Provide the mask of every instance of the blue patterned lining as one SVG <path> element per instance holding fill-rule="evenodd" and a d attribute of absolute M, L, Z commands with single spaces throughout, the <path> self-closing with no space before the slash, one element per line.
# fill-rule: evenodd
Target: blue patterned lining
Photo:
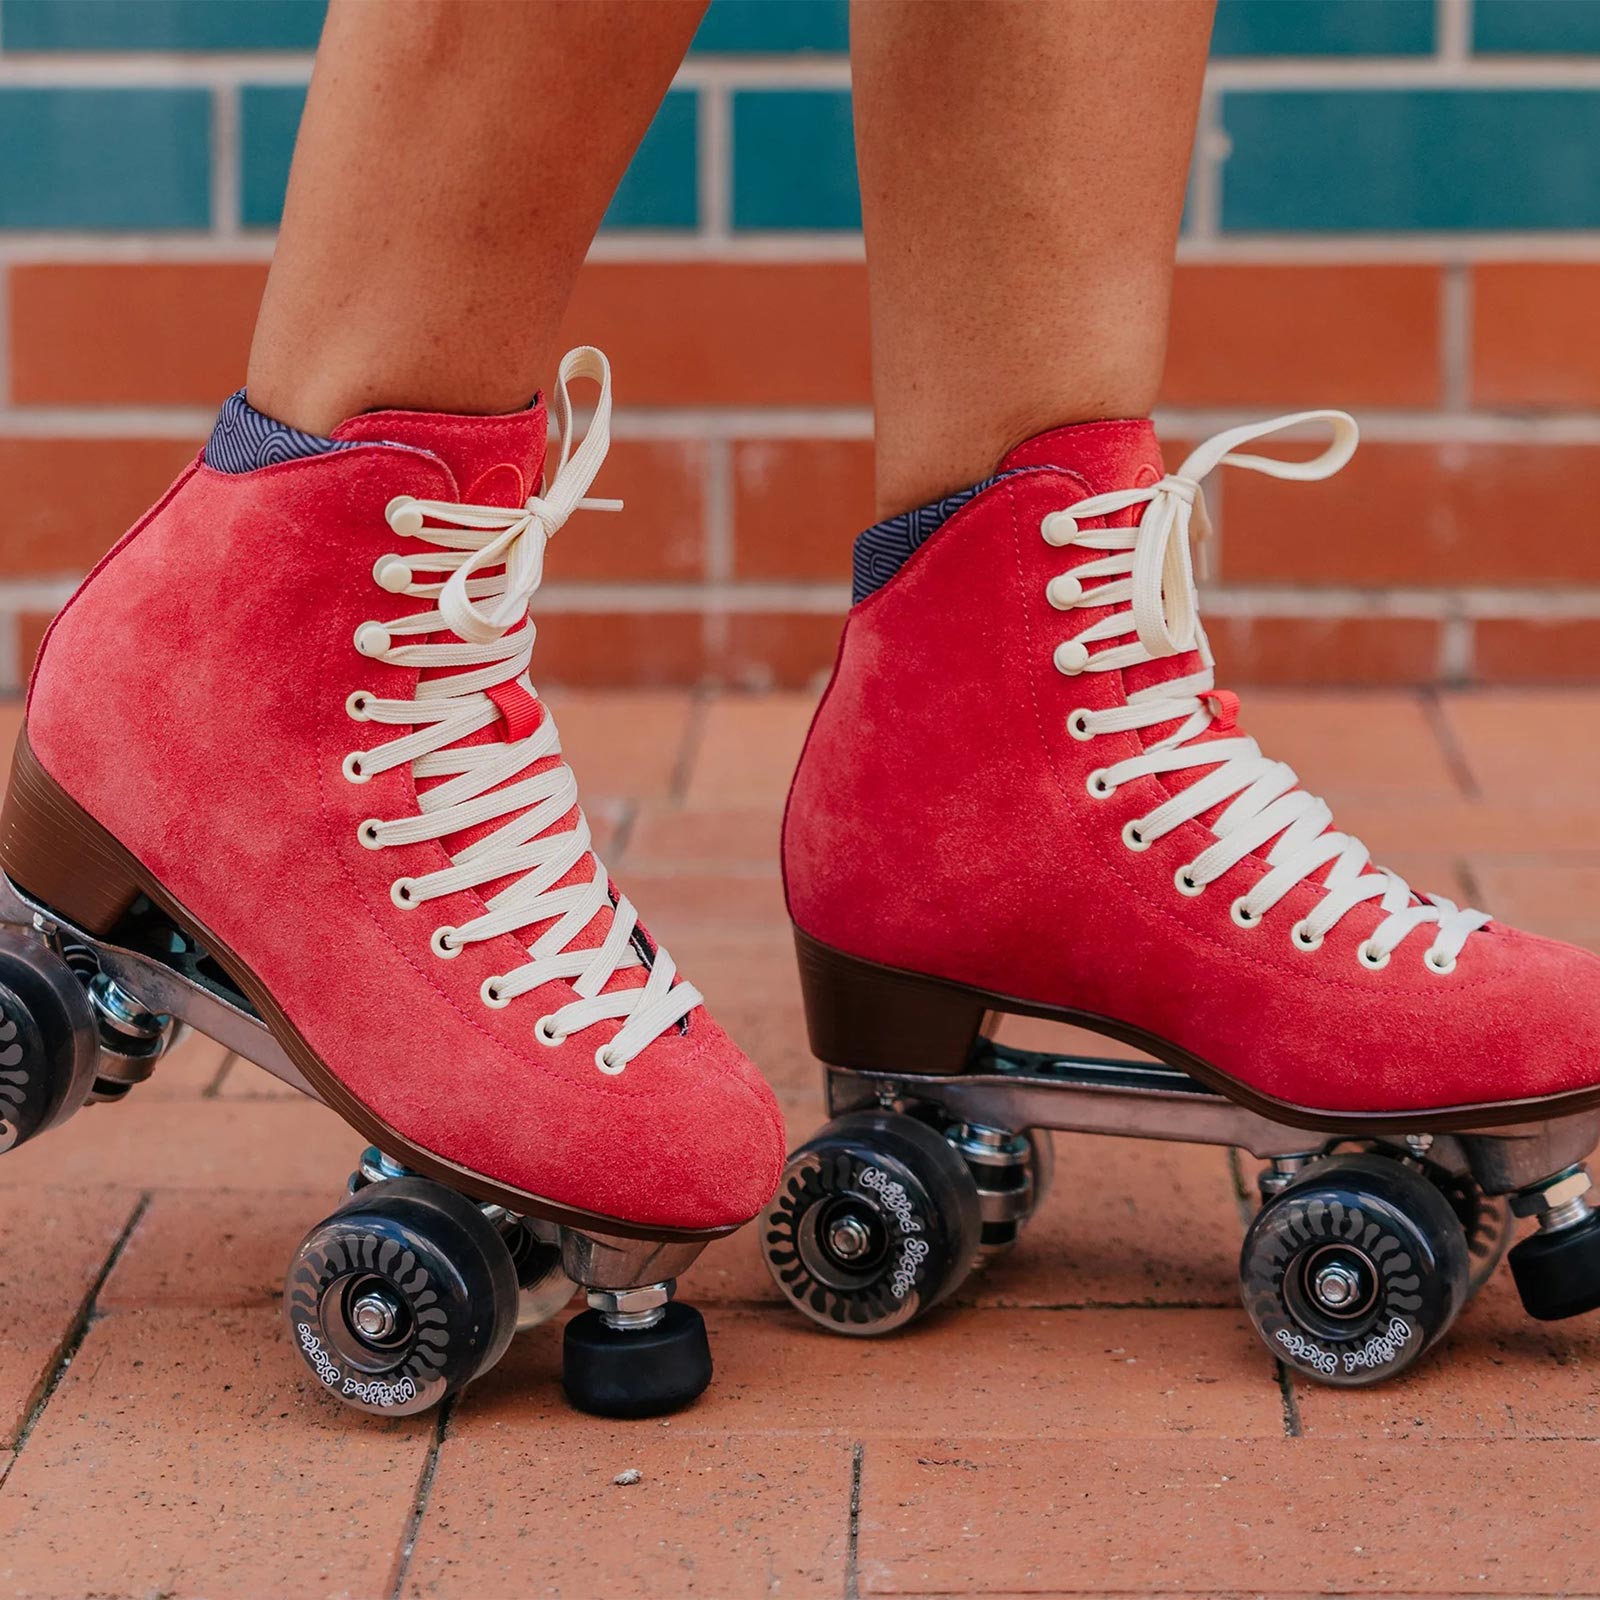
<path fill-rule="evenodd" d="M 267 417 L 248 404 L 243 388 L 226 399 L 204 451 L 204 463 L 215 470 L 231 474 L 246 473 L 281 462 L 357 447 L 361 441 L 337 441 L 301 431 Z"/>
<path fill-rule="evenodd" d="M 935 502 L 884 520 L 863 531 L 855 540 L 853 550 L 852 603 L 859 603 L 890 581 L 913 555 L 949 518 L 978 495 L 1007 478 L 1031 469 L 1012 468 Z"/>

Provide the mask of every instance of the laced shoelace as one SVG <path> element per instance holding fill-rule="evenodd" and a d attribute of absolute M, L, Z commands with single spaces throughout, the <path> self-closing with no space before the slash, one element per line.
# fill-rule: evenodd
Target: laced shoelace
<path fill-rule="evenodd" d="M 1150 486 L 1091 496 L 1045 518 L 1040 530 L 1049 544 L 1104 553 L 1052 579 L 1046 594 L 1056 609 L 1113 608 L 1054 652 L 1061 673 L 1118 671 L 1192 650 L 1200 655 L 1202 670 L 1132 692 L 1123 707 L 1071 712 L 1067 729 L 1078 740 L 1180 723 L 1137 756 L 1091 772 L 1088 793 L 1101 799 L 1135 778 L 1210 769 L 1123 830 L 1126 847 L 1140 852 L 1182 824 L 1224 806 L 1210 826 L 1216 841 L 1174 874 L 1179 893 L 1198 896 L 1248 856 L 1275 840 L 1265 857 L 1270 870 L 1231 904 L 1232 918 L 1240 926 L 1254 928 L 1290 892 L 1325 868 L 1318 905 L 1290 931 L 1295 948 L 1311 952 L 1354 907 L 1375 900 L 1385 915 L 1357 952 L 1364 966 L 1379 971 L 1410 932 L 1426 926 L 1434 930 L 1423 959 L 1431 972 L 1449 974 L 1470 934 L 1492 919 L 1440 896 L 1417 896 L 1398 874 L 1375 865 L 1362 842 L 1335 829 L 1328 804 L 1300 788 L 1292 767 L 1264 756 L 1255 739 L 1233 732 L 1234 696 L 1215 690 L 1212 657 L 1198 617 L 1191 536 L 1207 531 L 1201 480 L 1222 464 L 1294 480 L 1326 479 L 1351 459 L 1359 434 L 1353 417 L 1320 409 L 1226 430 L 1193 451 L 1178 470 Z M 1310 422 L 1330 425 L 1334 438 L 1320 454 L 1300 462 L 1237 452 L 1237 447 Z M 1136 528 L 1081 529 L 1080 520 L 1104 517 L 1142 505 Z"/>
<path fill-rule="evenodd" d="M 553 398 L 561 445 L 557 469 L 540 494 L 511 509 L 396 497 L 385 510 L 390 529 L 422 548 L 379 557 L 373 577 L 386 592 L 434 601 L 434 608 L 389 622 L 366 622 L 356 631 L 356 648 L 377 661 L 424 671 L 413 699 L 386 700 L 358 691 L 346 706 L 355 720 L 409 727 L 412 731 L 345 758 L 345 776 L 357 783 L 409 762 L 416 780 L 443 780 L 419 789 L 419 814 L 397 820 L 367 819 L 358 830 L 362 845 L 376 849 L 445 838 L 505 817 L 503 825 L 452 855 L 450 867 L 393 882 L 390 896 L 405 910 L 462 891 L 513 878 L 487 900 L 485 913 L 458 926 L 438 926 L 430 940 L 436 956 L 453 959 L 467 946 L 536 924 L 549 923 L 529 947 L 527 963 L 483 981 L 480 998 L 492 1009 L 555 980 L 568 980 L 579 998 L 536 1020 L 535 1036 L 551 1047 L 601 1020 L 622 1019 L 621 1029 L 596 1051 L 596 1066 L 612 1076 L 703 1001 L 698 989 L 679 976 L 665 948 L 655 947 L 644 984 L 606 989 L 619 970 L 644 964 L 635 910 L 625 896 L 611 901 L 607 872 L 591 852 L 591 831 L 582 810 L 568 830 L 549 832 L 578 805 L 576 778 L 564 760 L 521 777 L 562 747 L 548 711 L 527 736 L 499 742 L 461 743 L 503 716 L 491 692 L 515 683 L 531 706 L 535 692 L 527 676 L 535 635 L 528 604 L 541 584 L 546 543 L 577 509 L 618 510 L 621 502 L 586 497 L 608 448 L 611 401 L 610 366 L 601 351 L 583 346 L 563 358 Z M 593 380 L 600 388 L 592 420 L 575 451 L 570 386 L 576 380 Z M 603 940 L 590 948 L 573 945 L 598 914 L 609 907 L 612 920 Z M 595 870 L 582 881 L 557 887 L 588 854 Z M 448 629 L 459 642 L 412 642 Z"/>

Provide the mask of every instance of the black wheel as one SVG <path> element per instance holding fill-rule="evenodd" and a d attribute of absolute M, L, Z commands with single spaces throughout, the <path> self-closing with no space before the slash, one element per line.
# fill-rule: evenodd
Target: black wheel
<path fill-rule="evenodd" d="M 1466 1299 L 1471 1262 L 1461 1221 L 1434 1183 L 1400 1162 L 1377 1154 L 1337 1155 L 1313 1163 L 1284 1191 L 1267 1202 L 1249 1227 L 1240 1257 L 1244 1304 L 1268 1349 L 1291 1369 L 1330 1385 L 1357 1387 L 1384 1381 L 1409 1367 L 1449 1326 Z"/>
<path fill-rule="evenodd" d="M 579 1410 L 608 1417 L 637 1418 L 667 1414 L 689 1405 L 708 1387 L 712 1373 L 712 1361 L 704 1320 L 696 1308 L 669 1300 L 660 1321 L 647 1328 L 612 1327 L 592 1308 L 567 1323 L 563 1345 L 563 1386 L 571 1403 Z"/>
<path fill-rule="evenodd" d="M 15 1147 L 79 1109 L 93 1087 L 97 1036 L 94 1014 L 80 978 L 49 946 L 18 928 L 0 928 L 0 1153 Z"/>
<path fill-rule="evenodd" d="M 764 1258 L 779 1288 L 808 1318 L 833 1331 L 862 1336 L 883 1334 L 906 1324 L 948 1296 L 969 1272 L 982 1239 L 977 1186 L 964 1160 L 939 1133 L 908 1115 L 870 1109 L 836 1118 L 790 1157 L 777 1194 L 759 1220 Z"/>
<path fill-rule="evenodd" d="M 1539 1321 L 1556 1321 L 1600 1309 L 1600 1214 L 1593 1214 L 1565 1229 L 1535 1232 L 1510 1249 L 1512 1273 L 1526 1312 Z"/>
<path fill-rule="evenodd" d="M 498 1362 L 515 1330 L 519 1286 L 511 1257 L 498 1231 L 470 1200 L 428 1179 L 406 1177 L 368 1184 L 306 1237 L 291 1264 L 285 1290 L 285 1308 L 294 1347 L 327 1390 L 357 1409 L 387 1415 L 409 1415 L 428 1409 Z"/>

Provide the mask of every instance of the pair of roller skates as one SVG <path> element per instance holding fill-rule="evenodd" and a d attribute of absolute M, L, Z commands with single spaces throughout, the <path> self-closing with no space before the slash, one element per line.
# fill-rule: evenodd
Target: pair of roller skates
<path fill-rule="evenodd" d="M 230 401 L 206 450 L 64 607 L 43 644 L 0 827 L 0 1138 L 13 1145 L 137 1084 L 186 1023 L 329 1105 L 367 1140 L 345 1204 L 306 1238 L 284 1295 L 291 1341 L 317 1382 L 350 1404 L 386 1415 L 424 1410 L 494 1364 L 517 1328 L 557 1315 L 577 1285 L 591 1303 L 566 1329 L 564 1383 L 575 1404 L 608 1415 L 644 1415 L 689 1403 L 711 1376 L 704 1325 L 672 1287 L 702 1246 L 756 1216 L 777 1282 L 809 1316 L 845 1332 L 885 1332 L 947 1298 L 975 1263 L 1014 1240 L 1048 1183 L 1051 1127 L 1239 1144 L 1271 1161 L 1245 1251 L 1246 1302 L 1279 1358 L 1316 1376 L 1357 1383 L 1403 1369 L 1437 1337 L 1509 1239 L 1508 1211 L 1539 1220 L 1512 1260 L 1533 1313 L 1565 1316 L 1600 1302 L 1600 1225 L 1584 1196 L 1600 1098 L 1600 961 L 1408 890 L 1237 728 L 1237 700 L 1215 687 L 1192 588 L 1190 533 L 1204 524 L 1199 481 L 1222 461 L 1304 478 L 1334 471 L 1353 446 L 1353 423 L 1331 412 L 1335 445 L 1306 463 L 1236 453 L 1266 428 L 1224 434 L 1167 475 L 1148 423 L 1092 423 L 1028 440 L 983 485 L 870 529 L 856 544 L 856 602 L 784 819 L 784 866 L 812 1038 L 838 1119 L 789 1162 L 775 1099 L 600 866 L 553 723 L 527 675 L 546 543 L 589 498 L 609 433 L 610 368 L 589 348 L 566 357 L 554 395 L 561 454 L 546 470 L 544 406 L 494 419 L 375 412 L 313 438 Z M 989 1009 L 1072 1020 L 1138 1046 L 1168 1065 L 1054 1060 L 984 1042 Z M 588 430 L 576 440 L 569 386 L 586 379 L 600 391 Z M 139 726 L 137 761 L 95 734 L 110 719 Z"/>

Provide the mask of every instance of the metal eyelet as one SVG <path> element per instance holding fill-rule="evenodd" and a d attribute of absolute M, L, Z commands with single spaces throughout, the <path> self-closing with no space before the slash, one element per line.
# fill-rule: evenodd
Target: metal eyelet
<path fill-rule="evenodd" d="M 1070 735 L 1081 742 L 1086 742 L 1093 739 L 1096 735 L 1089 729 L 1087 720 L 1090 715 L 1088 708 L 1078 708 L 1068 715 L 1067 726 Z"/>
<path fill-rule="evenodd" d="M 1051 579 L 1046 590 L 1047 601 L 1054 609 L 1065 610 L 1074 608 L 1082 598 L 1084 591 L 1080 580 L 1070 574 L 1061 574 Z"/>
<path fill-rule="evenodd" d="M 368 849 L 378 849 L 383 847 L 383 842 L 378 832 L 381 825 L 381 819 L 367 818 L 358 826 L 357 833 L 359 842 Z"/>
<path fill-rule="evenodd" d="M 1230 905 L 1230 915 L 1235 924 L 1242 928 L 1253 929 L 1261 926 L 1262 918 L 1259 914 L 1251 912 L 1244 897 L 1240 897 Z"/>
<path fill-rule="evenodd" d="M 367 783 L 373 775 L 363 770 L 362 762 L 365 752 L 358 752 L 349 753 L 344 759 L 341 769 L 346 780 L 351 783 Z"/>
<path fill-rule="evenodd" d="M 1067 512 L 1055 512 L 1045 516 L 1040 525 L 1040 532 L 1045 542 L 1055 547 L 1061 547 L 1071 543 L 1076 537 L 1079 530 L 1075 519 Z"/>
<path fill-rule="evenodd" d="M 453 926 L 443 925 L 435 928 L 430 940 L 430 946 L 434 954 L 442 959 L 453 959 L 461 954 L 464 947 L 460 944 L 450 942 L 457 930 Z"/>
<path fill-rule="evenodd" d="M 1110 783 L 1106 774 L 1106 769 L 1096 769 L 1086 777 L 1086 789 L 1090 796 L 1097 799 L 1107 798 L 1115 792 L 1115 786 Z"/>
<path fill-rule="evenodd" d="M 534 1035 L 541 1044 L 552 1048 L 564 1043 L 568 1035 L 555 1029 L 552 1025 L 553 1017 L 547 1014 L 537 1019 L 534 1026 Z"/>
<path fill-rule="evenodd" d="M 1442 961 L 1436 960 L 1431 947 L 1424 955 L 1424 961 L 1426 966 L 1437 975 L 1448 975 L 1456 969 L 1457 959 L 1454 955 L 1446 958 Z"/>
<path fill-rule="evenodd" d="M 1291 932 L 1291 940 L 1296 949 L 1306 952 L 1313 952 L 1322 946 L 1324 935 L 1313 931 L 1306 920 L 1296 923 Z"/>
<path fill-rule="evenodd" d="M 627 1062 L 614 1062 L 610 1053 L 610 1045 L 599 1047 L 595 1054 L 595 1063 L 600 1071 L 608 1075 L 619 1075 L 625 1070 Z"/>
<path fill-rule="evenodd" d="M 358 690 L 352 692 L 347 698 L 345 705 L 346 714 L 353 720 L 362 721 L 368 720 L 367 713 L 367 705 L 375 697 L 365 690 Z"/>
<path fill-rule="evenodd" d="M 1357 955 L 1363 966 L 1373 971 L 1380 971 L 1389 964 L 1391 953 L 1377 948 L 1369 941 L 1364 941 L 1358 949 Z"/>
<path fill-rule="evenodd" d="M 367 621 L 359 625 L 353 636 L 354 648 L 360 653 L 369 657 L 380 657 L 390 650 L 392 642 L 389 630 L 381 623 L 374 621 Z"/>
<path fill-rule="evenodd" d="M 378 585 L 390 593 L 403 593 L 413 580 L 413 575 L 409 564 L 402 558 L 391 553 L 380 556 L 373 566 L 373 578 Z"/>
<path fill-rule="evenodd" d="M 1141 852 L 1149 849 L 1152 842 L 1142 834 L 1136 821 L 1128 821 L 1122 831 L 1122 841 L 1127 848 L 1132 851 Z"/>
<path fill-rule="evenodd" d="M 1174 876 L 1174 885 L 1178 891 L 1188 897 L 1195 897 L 1203 893 L 1206 886 L 1195 879 L 1192 872 L 1192 866 L 1185 866 L 1178 869 Z"/>
<path fill-rule="evenodd" d="M 493 1009 L 502 1009 L 510 1004 L 510 999 L 502 993 L 499 987 L 501 979 L 497 975 L 486 978 L 480 987 L 480 997 L 486 1006 Z"/>
<path fill-rule="evenodd" d="M 403 877 L 392 881 L 390 888 L 391 901 L 400 909 L 409 910 L 417 908 L 422 902 L 412 894 L 413 880 Z"/>

